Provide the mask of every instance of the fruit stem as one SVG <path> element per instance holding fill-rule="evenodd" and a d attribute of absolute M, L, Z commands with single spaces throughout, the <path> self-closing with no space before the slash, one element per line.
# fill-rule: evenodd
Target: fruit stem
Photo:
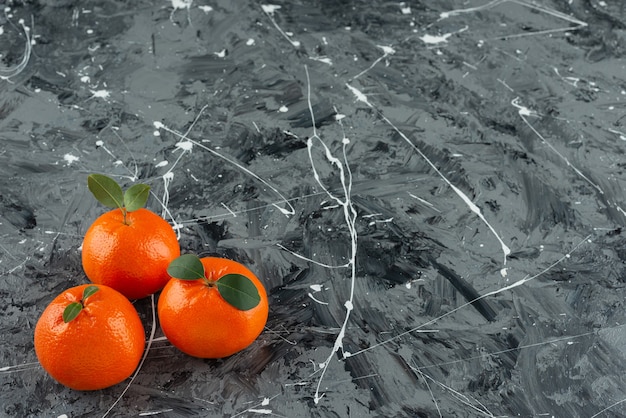
<path fill-rule="evenodd" d="M 125 225 L 129 225 L 129 223 L 127 221 L 127 211 L 125 207 L 120 207 L 121 210 L 123 214 L 123 224 Z"/>

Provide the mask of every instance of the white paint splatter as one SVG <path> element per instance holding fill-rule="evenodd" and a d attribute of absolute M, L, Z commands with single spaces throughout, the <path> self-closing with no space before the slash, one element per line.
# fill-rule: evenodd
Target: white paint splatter
<path fill-rule="evenodd" d="M 92 96 L 92 98 L 100 98 L 105 100 L 109 99 L 111 93 L 110 92 L 110 91 L 103 89 L 99 90 L 91 90 Z"/>
<path fill-rule="evenodd" d="M 192 6 L 193 0 L 171 0 L 171 4 L 174 9 L 175 10 L 179 10 L 188 9 Z"/>
<path fill-rule="evenodd" d="M 371 107 L 372 107 L 366 95 L 364 94 L 359 90 L 352 86 L 348 84 L 345 85 L 352 91 L 352 92 L 355 96 L 357 100 L 362 102 L 366 104 Z"/>
<path fill-rule="evenodd" d="M 79 161 L 79 157 L 72 155 L 74 154 L 68 153 L 66 154 L 65 154 L 63 158 L 68 163 L 66 164 L 70 165 L 74 162 Z"/>
<path fill-rule="evenodd" d="M 447 33 L 447 34 L 436 36 L 426 34 L 419 38 L 420 39 L 425 43 L 428 44 L 433 44 L 446 43 L 448 38 L 453 34 L 451 33 Z"/>
<path fill-rule="evenodd" d="M 282 8 L 281 7 L 280 5 L 266 4 L 262 4 L 261 6 L 263 11 L 268 14 L 271 15 L 273 15 L 275 11 L 276 11 Z"/>
<path fill-rule="evenodd" d="M 184 140 L 176 143 L 175 146 L 179 149 L 183 150 L 184 151 L 188 151 L 188 152 L 192 151 L 193 145 L 194 144 L 190 141 L 188 140 Z"/>
<path fill-rule="evenodd" d="M 395 49 L 390 46 L 382 45 L 375 45 L 379 48 L 382 49 L 385 56 L 395 54 Z"/>

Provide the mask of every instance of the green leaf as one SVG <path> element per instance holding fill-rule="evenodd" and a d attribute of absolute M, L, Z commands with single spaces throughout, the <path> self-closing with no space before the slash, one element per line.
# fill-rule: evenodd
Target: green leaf
<path fill-rule="evenodd" d="M 93 285 L 89 285 L 84 289 L 82 299 L 83 303 L 85 300 L 85 299 L 97 292 L 99 289 L 97 286 Z"/>
<path fill-rule="evenodd" d="M 259 303 L 261 299 L 257 289 L 253 282 L 246 276 L 239 274 L 227 274 L 218 279 L 216 284 L 221 296 L 230 304 L 237 309 L 245 311 L 256 307 Z"/>
<path fill-rule="evenodd" d="M 126 191 L 123 199 L 125 208 L 128 212 L 132 212 L 145 206 L 146 203 L 149 196 L 150 186 L 143 184 L 135 184 Z"/>
<path fill-rule="evenodd" d="M 185 280 L 195 280 L 205 278 L 205 272 L 203 264 L 197 256 L 193 254 L 184 254 L 173 260 L 168 266 L 167 271 L 169 275 L 175 278 Z"/>
<path fill-rule="evenodd" d="M 99 202 L 108 207 L 122 209 L 124 206 L 124 199 L 122 189 L 116 181 L 109 177 L 99 174 L 92 174 L 88 176 L 88 188 Z"/>
<path fill-rule="evenodd" d="M 83 308 L 83 305 L 79 302 L 72 302 L 65 308 L 62 317 L 65 323 L 67 323 L 71 321 L 76 318 Z"/>

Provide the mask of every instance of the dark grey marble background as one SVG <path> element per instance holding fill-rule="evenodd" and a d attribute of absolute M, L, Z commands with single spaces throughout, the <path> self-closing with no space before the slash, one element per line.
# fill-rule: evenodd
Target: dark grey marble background
<path fill-rule="evenodd" d="M 161 417 L 617 417 L 626 416 L 625 242 L 626 98 L 626 12 L 620 0 L 512 0 L 231 2 L 222 0 L 97 1 L 45 0 L 1 2 L 0 30 L 0 417 L 156 416 Z M 93 171 L 113 176 L 126 186 L 139 181 L 153 186 L 148 206 L 177 227 L 183 252 L 229 257 L 248 265 L 264 282 L 270 295 L 270 317 L 265 331 L 250 348 L 225 360 L 197 360 L 179 352 L 166 341 L 154 317 L 154 298 L 135 302 L 147 331 L 148 354 L 133 380 L 99 392 L 76 392 L 56 384 L 37 363 L 32 342 L 34 324 L 47 303 L 63 289 L 87 282 L 80 263 L 81 238 L 92 221 L 105 210 L 87 192 L 86 177 Z"/>

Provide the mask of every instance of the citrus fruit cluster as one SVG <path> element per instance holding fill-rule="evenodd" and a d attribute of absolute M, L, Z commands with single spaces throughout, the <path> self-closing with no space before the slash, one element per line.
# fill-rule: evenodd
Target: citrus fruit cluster
<path fill-rule="evenodd" d="M 268 317 L 268 301 L 264 285 L 248 268 L 235 261 L 214 257 L 199 258 L 192 254 L 181 255 L 176 233 L 162 217 L 144 208 L 149 196 L 149 185 L 136 184 L 124 192 L 116 181 L 103 175 L 93 174 L 88 177 L 88 188 L 100 202 L 113 209 L 97 218 L 86 232 L 82 247 L 82 264 L 86 275 L 92 283 L 70 288 L 60 294 L 45 308 L 38 321 L 34 333 L 35 350 L 41 366 L 57 381 L 75 390 L 97 390 L 117 384 L 129 377 L 138 367 L 145 347 L 145 332 L 141 319 L 130 301 L 148 296 L 160 291 L 157 312 L 163 333 L 175 347 L 192 356 L 203 358 L 222 358 L 237 353 L 250 345 L 262 332 Z"/>

